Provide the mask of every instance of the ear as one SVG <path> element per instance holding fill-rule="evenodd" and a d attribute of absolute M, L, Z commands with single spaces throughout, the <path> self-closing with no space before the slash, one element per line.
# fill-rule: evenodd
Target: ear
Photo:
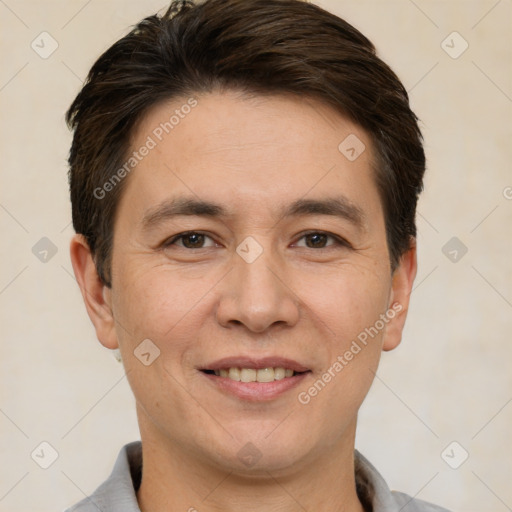
<path fill-rule="evenodd" d="M 387 325 L 383 341 L 383 350 L 388 351 L 392 350 L 398 346 L 401 341 L 404 326 L 409 306 L 410 295 L 417 270 L 417 260 L 416 241 L 413 239 L 409 250 L 403 254 L 398 265 L 393 274 L 388 310 L 390 311 L 389 316 L 391 319 Z M 391 318 L 391 312 L 395 315 Z"/>
<path fill-rule="evenodd" d="M 75 235 L 72 239 L 70 245 L 70 256 L 75 276 L 81 291 L 84 302 L 89 316 L 95 328 L 98 340 L 107 348 L 112 349 L 118 348 L 118 343 L 115 331 L 115 322 L 112 311 L 111 302 L 111 291 L 101 280 L 97 272 L 96 266 L 88 244 L 83 235 Z"/>

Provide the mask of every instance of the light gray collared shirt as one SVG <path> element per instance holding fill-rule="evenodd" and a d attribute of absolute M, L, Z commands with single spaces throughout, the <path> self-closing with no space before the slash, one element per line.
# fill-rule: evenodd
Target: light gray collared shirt
<path fill-rule="evenodd" d="M 112 472 L 108 479 L 96 489 L 94 493 L 65 511 L 66 512 L 141 512 L 136 497 L 136 491 L 140 485 L 142 470 L 142 445 L 139 440 L 126 445 L 121 449 Z M 357 490 L 360 500 L 368 512 L 449 512 L 448 510 L 411 497 L 403 493 L 390 490 L 383 478 L 368 460 L 356 450 L 355 455 L 356 478 Z"/>

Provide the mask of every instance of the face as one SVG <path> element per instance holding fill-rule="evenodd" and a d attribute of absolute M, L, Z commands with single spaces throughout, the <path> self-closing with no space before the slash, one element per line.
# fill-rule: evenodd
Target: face
<path fill-rule="evenodd" d="M 188 109 L 187 98 L 155 107 L 141 122 L 132 139 L 132 150 L 152 145 L 127 178 L 116 216 L 112 260 L 112 289 L 101 289 L 108 314 L 92 315 L 100 341 L 111 349 L 118 346 L 136 399 L 142 438 L 150 438 L 208 464 L 226 469 L 283 471 L 312 464 L 353 437 L 357 412 L 372 382 L 382 349 L 389 350 L 399 343 L 415 269 L 414 249 L 405 255 L 396 272 L 391 273 L 382 206 L 374 180 L 372 145 L 368 135 L 359 127 L 322 104 L 284 96 L 247 98 L 232 92 L 195 96 L 198 105 Z M 178 109 L 182 114 L 168 134 L 162 127 Z"/>

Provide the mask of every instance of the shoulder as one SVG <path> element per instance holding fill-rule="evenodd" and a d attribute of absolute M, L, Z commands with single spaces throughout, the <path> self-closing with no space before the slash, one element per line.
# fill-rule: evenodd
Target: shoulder
<path fill-rule="evenodd" d="M 100 485 L 92 495 L 86 497 L 77 503 L 70 507 L 64 510 L 64 512 L 91 512 L 106 511 L 111 509 L 107 508 L 105 501 L 103 498 L 104 494 L 108 494 L 109 490 L 108 489 L 108 481 Z"/>
<path fill-rule="evenodd" d="M 451 512 L 444 508 L 410 496 L 404 493 L 391 490 L 380 473 L 359 451 L 355 450 L 355 468 L 356 484 L 359 497 L 363 505 L 374 512 Z"/>
<path fill-rule="evenodd" d="M 407 494 L 396 491 L 390 491 L 396 504 L 400 506 L 400 512 L 450 512 L 449 510 L 444 508 L 425 501 L 419 499 L 413 498 Z"/>
<path fill-rule="evenodd" d="M 63 512 L 96 512 L 98 511 L 98 507 L 92 501 L 85 499 L 69 508 L 68 508 Z"/>
<path fill-rule="evenodd" d="M 67 512 L 140 512 L 137 501 L 136 494 L 136 490 L 140 484 L 140 480 L 142 467 L 142 446 L 140 441 L 126 444 L 120 451 L 111 474 L 92 494 L 64 511 Z"/>

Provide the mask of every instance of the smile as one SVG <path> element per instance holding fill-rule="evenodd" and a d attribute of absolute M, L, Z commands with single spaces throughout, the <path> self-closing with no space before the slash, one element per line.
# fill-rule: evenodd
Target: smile
<path fill-rule="evenodd" d="M 296 387 L 311 373 L 311 371 L 297 372 L 290 369 L 283 369 L 282 367 L 257 369 L 247 368 L 230 367 L 229 369 L 217 370 L 201 370 L 200 374 L 204 376 L 215 389 L 225 395 L 249 402 L 263 402 L 275 399 Z"/>
<path fill-rule="evenodd" d="M 271 367 L 259 369 L 253 368 L 247 368 L 232 367 L 216 370 L 206 370 L 206 372 L 218 376 L 245 383 L 254 382 L 266 383 L 280 380 L 292 377 L 297 374 L 302 372 L 296 372 L 292 369 L 280 367 Z"/>
<path fill-rule="evenodd" d="M 197 368 L 200 372 L 217 391 L 229 396 L 248 401 L 268 401 L 277 397 L 297 386 L 313 371 L 304 364 L 294 360 L 279 356 L 257 357 L 249 355 L 241 355 L 228 357 L 213 361 Z"/>

